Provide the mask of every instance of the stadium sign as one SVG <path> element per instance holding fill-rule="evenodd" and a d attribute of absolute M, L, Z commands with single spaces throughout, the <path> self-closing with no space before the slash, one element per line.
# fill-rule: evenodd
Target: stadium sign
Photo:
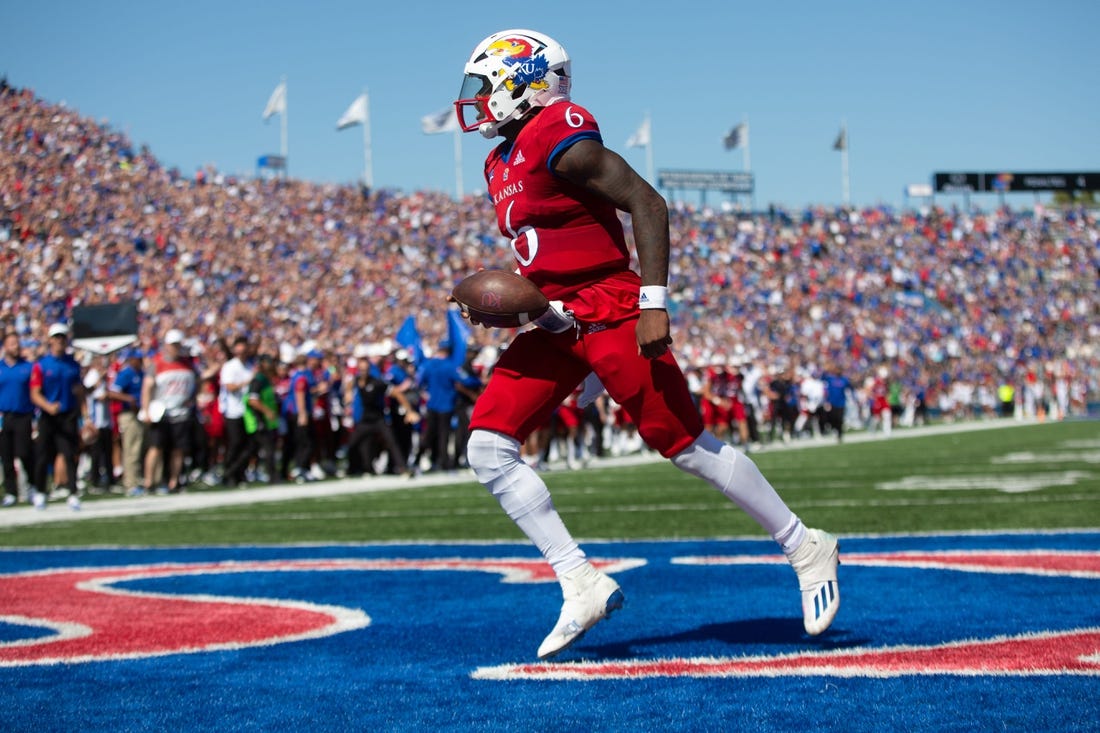
<path fill-rule="evenodd" d="M 72 343 L 74 347 L 102 355 L 110 354 L 138 340 L 138 305 L 136 301 L 125 301 L 120 303 L 91 304 L 74 306 L 72 310 Z"/>
<path fill-rule="evenodd" d="M 1100 172 L 938 172 L 933 174 L 933 184 L 936 192 L 945 193 L 982 193 L 1082 191 L 1100 191 Z"/>
<path fill-rule="evenodd" d="M 285 170 L 287 161 L 285 156 L 271 154 L 267 154 L 259 157 L 256 164 L 260 168 L 264 168 L 276 170 Z"/>
<path fill-rule="evenodd" d="M 695 171 L 688 170 L 658 170 L 658 186 L 662 188 L 671 189 L 715 190 L 733 193 L 752 193 L 754 189 L 754 175 L 748 172 Z"/>
<path fill-rule="evenodd" d="M 917 183 L 907 185 L 904 193 L 909 197 L 913 198 L 930 197 L 933 195 L 934 191 L 932 186 L 928 184 Z"/>

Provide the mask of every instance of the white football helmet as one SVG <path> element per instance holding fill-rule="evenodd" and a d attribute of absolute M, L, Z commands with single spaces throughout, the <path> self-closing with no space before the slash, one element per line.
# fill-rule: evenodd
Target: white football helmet
<path fill-rule="evenodd" d="M 495 33 L 479 43 L 464 68 L 465 76 L 459 97 L 455 104 L 459 123 L 464 133 L 478 129 L 486 138 L 494 138 L 503 124 L 521 119 L 535 109 L 569 97 L 570 85 L 570 59 L 564 48 L 550 37 L 534 31 L 518 29 Z"/>

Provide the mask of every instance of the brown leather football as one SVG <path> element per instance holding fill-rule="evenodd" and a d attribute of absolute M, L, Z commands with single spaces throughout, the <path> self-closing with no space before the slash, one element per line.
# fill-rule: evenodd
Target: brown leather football
<path fill-rule="evenodd" d="M 503 270 L 483 270 L 465 278 L 455 286 L 451 294 L 471 319 L 489 327 L 513 328 L 525 325 L 545 313 L 549 307 L 549 301 L 531 281 L 515 273 Z"/>

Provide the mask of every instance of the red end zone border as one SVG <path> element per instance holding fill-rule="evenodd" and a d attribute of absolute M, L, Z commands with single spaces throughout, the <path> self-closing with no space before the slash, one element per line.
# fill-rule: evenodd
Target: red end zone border
<path fill-rule="evenodd" d="M 1100 626 L 1073 630 L 965 640 L 930 646 L 907 646 L 736 658 L 682 658 L 604 662 L 552 663 L 505 665 L 478 668 L 470 675 L 477 680 L 579 680 L 669 677 L 752 677 L 819 676 L 885 678 L 909 675 L 1014 676 L 1073 675 L 1100 676 Z M 1021 551 L 957 550 L 842 554 L 844 565 L 950 570 L 983 573 L 1010 573 L 1100 579 L 1100 552 L 1047 550 Z M 674 564 L 690 565 L 787 564 L 782 556 L 685 556 L 671 559 Z"/>

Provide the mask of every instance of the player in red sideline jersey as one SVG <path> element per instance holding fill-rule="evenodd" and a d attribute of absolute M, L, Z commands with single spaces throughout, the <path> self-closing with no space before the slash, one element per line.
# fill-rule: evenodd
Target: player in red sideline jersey
<path fill-rule="evenodd" d="M 520 274 L 530 279 L 552 302 L 557 318 L 539 318 L 540 327 L 519 334 L 500 358 L 472 416 L 467 460 L 479 479 L 551 564 L 562 587 L 564 600 L 559 619 L 537 651 L 540 658 L 552 657 L 575 642 L 592 626 L 622 605 L 624 597 L 616 581 L 594 567 L 565 527 L 540 476 L 520 458 L 520 444 L 591 371 L 601 379 L 609 394 L 629 412 L 645 442 L 686 472 L 705 479 L 755 519 L 778 542 L 794 567 L 801 588 L 805 630 L 816 635 L 830 626 L 839 605 L 837 540 L 827 533 L 806 527 L 789 509 L 748 457 L 706 432 L 683 375 L 668 347 L 672 342 L 666 304 L 670 245 L 667 203 L 620 156 L 604 147 L 597 123 L 588 110 L 570 100 L 570 60 L 564 48 L 546 35 L 526 29 L 495 33 L 478 44 L 465 67 L 465 77 L 456 110 L 462 129 L 504 139 L 488 156 L 484 170 L 501 232 L 509 237 Z M 641 276 L 629 269 L 629 254 L 617 209 L 631 214 Z"/>

